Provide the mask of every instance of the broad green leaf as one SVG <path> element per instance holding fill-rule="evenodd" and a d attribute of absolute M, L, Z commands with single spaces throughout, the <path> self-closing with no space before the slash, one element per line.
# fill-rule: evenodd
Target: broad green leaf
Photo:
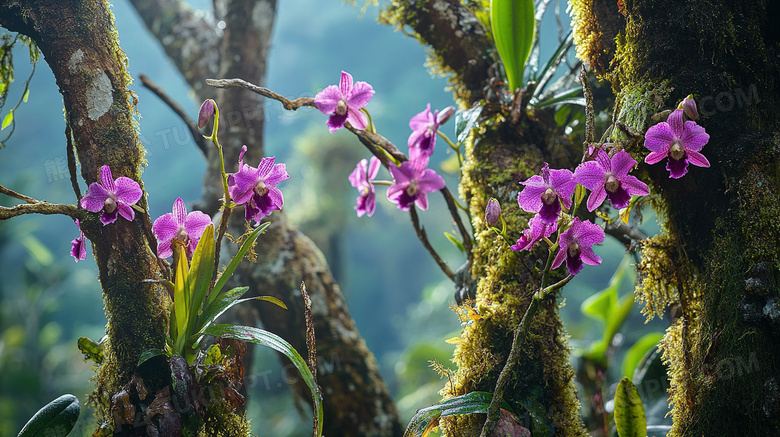
<path fill-rule="evenodd" d="M 153 348 L 149 349 L 143 351 L 139 356 L 139 360 L 138 361 L 137 366 L 141 366 L 145 362 L 150 359 L 154 357 L 166 354 L 165 350 Z"/>
<path fill-rule="evenodd" d="M 0 127 L 0 130 L 4 130 L 6 128 L 13 122 L 14 114 L 14 110 L 10 110 L 9 112 L 4 118 Z"/>
<path fill-rule="evenodd" d="M 581 306 L 582 313 L 603 322 L 605 326 L 604 334 L 601 340 L 592 344 L 586 355 L 595 360 L 599 361 L 603 360 L 607 347 L 610 343 L 632 308 L 634 299 L 632 293 L 626 294 L 622 299 L 618 300 L 618 293 L 623 279 L 627 272 L 634 274 L 629 262 L 631 257 L 625 256 L 623 260 L 611 278 L 608 287 L 596 293 L 584 301 Z"/>
<path fill-rule="evenodd" d="M 102 364 L 103 358 L 104 348 L 102 342 L 97 342 L 87 337 L 80 337 L 77 342 L 77 345 L 80 351 L 85 355 L 85 359 L 91 359 L 98 364 Z"/>
<path fill-rule="evenodd" d="M 216 282 L 207 299 L 207 307 L 218 297 L 220 291 L 225 285 L 245 255 L 249 250 L 254 242 L 258 237 L 270 224 L 270 222 L 266 222 L 261 224 L 248 235 L 238 252 L 230 262 L 222 274 Z"/>
<path fill-rule="evenodd" d="M 455 415 L 470 414 L 485 414 L 492 399 L 492 393 L 484 392 L 473 392 L 463 395 L 446 399 L 431 406 L 418 410 L 409 423 L 404 433 L 403 437 L 426 437 L 430 431 L 437 426 L 439 418 Z"/>
<path fill-rule="evenodd" d="M 29 94 L 29 89 L 28 87 L 25 91 L 25 92 L 22 99 L 25 104 L 28 100 Z"/>
<path fill-rule="evenodd" d="M 316 413 L 318 418 L 318 424 L 317 437 L 322 435 L 323 416 L 322 397 L 318 386 L 304 359 L 290 344 L 280 337 L 268 331 L 252 327 L 223 324 L 211 326 L 205 330 L 205 334 L 219 337 L 236 339 L 263 345 L 270 347 L 282 353 L 290 359 L 299 371 L 304 380 L 311 391 Z"/>
<path fill-rule="evenodd" d="M 466 139 L 473 128 L 477 126 L 477 121 L 482 111 L 483 106 L 475 106 L 470 109 L 457 111 L 455 116 L 456 134 L 457 142 L 462 143 Z"/>
<path fill-rule="evenodd" d="M 196 331 L 195 325 L 198 315 L 201 310 L 209 288 L 214 270 L 214 261 L 215 249 L 214 228 L 214 224 L 209 224 L 204 231 L 193 254 L 189 274 L 188 282 L 191 289 L 190 307 L 187 326 L 188 328 L 186 335 L 190 335 Z"/>
<path fill-rule="evenodd" d="M 461 241 L 454 236 L 448 232 L 444 232 L 445 237 L 457 248 L 459 249 L 461 253 L 465 253 L 466 251 L 465 247 Z"/>
<path fill-rule="evenodd" d="M 75 425 L 80 415 L 80 405 L 77 397 L 71 394 L 67 394 L 59 397 L 40 409 L 25 425 L 19 433 L 17 437 L 37 437 L 41 436 L 50 437 L 66 437 L 71 431 Z"/>
<path fill-rule="evenodd" d="M 533 0 L 490 0 L 490 8 L 491 28 L 497 51 L 506 71 L 509 87 L 512 93 L 523 86 L 523 72 L 530 53 L 533 41 L 535 22 Z"/>
<path fill-rule="evenodd" d="M 632 378 L 634 374 L 635 369 L 647 352 L 654 348 L 661 340 L 664 334 L 659 332 L 652 332 L 647 334 L 646 334 L 630 347 L 624 356 L 623 367 L 623 374 L 625 377 Z"/>
<path fill-rule="evenodd" d="M 617 430 L 619 437 L 645 437 L 647 429 L 645 413 L 642 403 L 637 390 L 632 382 L 628 378 L 624 377 L 618 385 L 615 397 L 614 417 Z"/>

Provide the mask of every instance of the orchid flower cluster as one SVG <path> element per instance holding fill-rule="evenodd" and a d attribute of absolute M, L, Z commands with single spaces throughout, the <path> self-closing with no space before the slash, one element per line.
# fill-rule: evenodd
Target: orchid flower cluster
<path fill-rule="evenodd" d="M 285 164 L 274 164 L 275 157 L 264 157 L 255 168 L 243 162 L 243 157 L 248 148 L 244 145 L 239 156 L 237 172 L 225 174 L 226 200 L 231 206 L 245 205 L 245 219 L 249 222 L 254 221 L 259 224 L 262 219 L 276 210 L 281 210 L 284 203 L 283 194 L 277 187 L 278 183 L 290 177 L 286 170 Z M 130 222 L 134 219 L 134 208 L 144 212 L 136 204 L 141 198 L 143 193 L 138 183 L 127 177 L 113 178 L 111 168 L 106 165 L 101 167 L 98 182 L 89 185 L 87 192 L 80 202 L 81 207 L 92 212 L 101 212 L 100 219 L 104 226 L 114 223 L 120 215 Z M 170 258 L 173 254 L 173 247 L 178 244 L 184 247 L 187 258 L 191 259 L 194 251 L 205 229 L 212 221 L 208 215 L 200 211 L 188 212 L 180 196 L 174 201 L 172 212 L 164 214 L 155 220 L 152 227 L 153 233 L 158 238 L 157 252 L 158 258 Z M 77 262 L 86 258 L 85 236 L 80 227 L 80 222 L 75 220 L 80 232 L 80 236 L 72 241 L 71 254 Z M 206 100 L 201 107 L 198 118 L 198 126 L 202 129 L 215 114 L 215 103 L 211 100 Z M 217 141 L 214 133 L 210 139 Z"/>
<path fill-rule="evenodd" d="M 427 168 L 435 146 L 438 129 L 454 114 L 454 107 L 449 107 L 442 111 L 432 111 L 429 103 L 425 110 L 412 117 L 409 124 L 412 132 L 408 140 L 409 160 L 388 167 L 393 178 L 393 182 L 375 181 L 380 165 L 380 160 L 374 155 L 369 161 L 362 159 L 348 178 L 352 186 L 358 190 L 359 194 L 355 208 L 358 217 L 365 215 L 369 217 L 375 212 L 376 206 L 375 183 L 388 185 L 387 198 L 401 210 L 408 211 L 414 205 L 425 211 L 428 206 L 427 194 L 440 190 L 445 186 L 444 179 L 433 170 Z M 343 128 L 348 121 L 354 129 L 366 130 L 372 127 L 365 108 L 374 93 L 373 87 L 365 82 L 353 82 L 353 76 L 342 70 L 339 86 L 330 85 L 315 96 L 314 104 L 323 113 L 329 115 L 327 123 L 330 133 Z"/>
<path fill-rule="evenodd" d="M 601 264 L 601 258 L 593 252 L 592 246 L 602 243 L 606 235 L 601 227 L 587 220 L 583 221 L 574 215 L 584 194 L 580 196 L 574 194 L 581 188 L 591 190 L 585 207 L 591 212 L 598 208 L 607 200 L 612 207 L 619 210 L 629 207 L 632 196 L 643 196 L 649 194 L 647 185 L 634 176 L 628 174 L 638 163 L 623 149 L 610 156 L 604 149 L 591 147 L 585 161 L 578 166 L 573 173 L 566 169 L 550 169 L 546 162 L 539 175 L 535 175 L 520 184 L 526 186 L 518 195 L 518 204 L 524 211 L 537 214 L 528 221 L 528 228 L 511 248 L 515 251 L 531 250 L 539 241 L 545 240 L 555 255 L 549 267 L 555 270 L 565 262 L 569 275 L 575 275 L 582 270 L 583 264 L 596 265 Z M 646 164 L 654 164 L 668 157 L 666 168 L 670 173 L 670 178 L 680 178 L 686 174 L 689 163 L 702 167 L 710 167 L 709 162 L 700 152 L 709 139 L 709 135 L 695 121 L 698 117 L 695 101 L 690 95 L 669 115 L 667 120 L 651 127 L 646 134 L 645 146 L 651 152 L 645 159 Z M 487 204 L 485 219 L 488 225 L 506 238 L 505 227 L 498 202 L 491 198 Z M 558 238 L 554 244 L 549 238 L 558 231 Z M 500 232 L 496 226 L 500 220 L 504 227 Z"/>

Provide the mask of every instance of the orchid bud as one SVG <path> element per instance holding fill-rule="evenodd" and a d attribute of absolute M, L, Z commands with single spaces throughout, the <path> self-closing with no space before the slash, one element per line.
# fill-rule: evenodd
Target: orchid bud
<path fill-rule="evenodd" d="M 446 123 L 451 117 L 455 112 L 455 107 L 453 106 L 449 106 L 438 112 L 437 121 L 439 125 L 442 125 Z"/>
<path fill-rule="evenodd" d="M 679 109 L 683 109 L 684 113 L 689 119 L 694 121 L 698 119 L 699 116 L 695 102 L 692 95 L 687 96 L 681 103 Z"/>
<path fill-rule="evenodd" d="M 205 100 L 200 108 L 198 116 L 198 127 L 203 128 L 207 125 L 208 121 L 214 116 L 215 112 L 215 102 L 211 99 Z"/>
<path fill-rule="evenodd" d="M 489 227 L 495 227 L 498 222 L 501 215 L 501 210 L 500 205 L 496 199 L 491 197 L 488 202 L 486 207 L 485 216 L 485 220 Z"/>

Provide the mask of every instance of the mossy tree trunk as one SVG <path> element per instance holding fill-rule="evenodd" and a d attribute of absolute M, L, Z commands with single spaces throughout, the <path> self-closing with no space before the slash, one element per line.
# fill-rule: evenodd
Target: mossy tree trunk
<path fill-rule="evenodd" d="M 383 12 L 381 19 L 388 24 L 412 30 L 421 42 L 431 47 L 434 66 L 451 75 L 450 82 L 461 107 L 468 108 L 477 103 L 489 102 L 482 111 L 480 131 L 467 142 L 460 191 L 468 203 L 475 231 L 470 273 L 476 285 L 476 307 L 484 318 L 464 328 L 454 356 L 457 369 L 442 393 L 447 398 L 475 391 L 493 391 L 511 348 L 513 334 L 541 283 L 538 267 L 543 267 L 548 253 L 542 249 L 533 252 L 515 253 L 485 224 L 484 217 L 487 200 L 493 196 L 499 201 L 510 232 L 518 234 L 526 227 L 530 215 L 522 211 L 517 204 L 518 183 L 538 173 L 546 161 L 553 168 L 573 168 L 583 153 L 580 145 L 574 145 L 564 138 L 549 113 L 541 110 L 515 118 L 491 96 L 494 84 L 502 79 L 494 77 L 492 66 L 498 61 L 492 41 L 476 15 L 488 2 L 471 2 L 467 7 L 459 0 L 431 0 L 427 1 L 395 1 Z M 520 364 L 514 370 L 503 396 L 520 416 L 538 418 L 538 433 L 543 427 L 557 436 L 587 436 L 580 416 L 566 336 L 557 310 L 558 304 L 554 293 L 541 303 L 521 353 Z M 478 436 L 485 420 L 484 414 L 449 418 L 440 423 L 448 436 Z"/>
<path fill-rule="evenodd" d="M 254 325 L 258 314 L 266 328 L 284 338 L 305 356 L 306 346 L 304 304 L 299 285 L 303 280 L 312 299 L 315 330 L 320 367 L 318 381 L 324 392 L 324 435 L 359 436 L 397 436 L 403 432 L 396 408 L 380 374 L 375 358 L 358 332 L 339 288 L 322 254 L 315 244 L 292 224 L 284 213 L 276 212 L 267 219 L 272 223 L 267 232 L 259 238 L 255 251 L 259 254 L 257 264 L 244 263 L 234 275 L 234 285 L 250 285 L 249 295 L 272 295 L 284 301 L 289 309 L 279 311 L 266 303 L 238 306 L 236 317 L 244 324 Z M 265 155 L 263 144 L 264 101 L 261 97 L 241 88 L 217 89 L 205 85 L 206 78 L 240 78 L 259 85 L 264 85 L 267 56 L 276 8 L 276 0 L 234 1 L 216 2 L 219 18 L 227 23 L 224 34 L 217 37 L 216 22 L 207 22 L 179 0 L 132 0 L 134 7 L 193 89 L 199 100 L 214 98 L 219 105 L 222 118 L 220 140 L 224 150 L 226 169 L 234 172 L 242 145 L 249 147 L 243 161 L 255 165 Z M 222 194 L 216 149 L 209 152 L 209 167 L 204 183 L 203 210 L 211 214 L 217 212 Z M 229 232 L 239 236 L 245 231 L 244 210 L 239 207 L 234 211 Z M 310 399 L 309 389 L 299 378 L 294 387 L 300 399 Z M 227 245 L 225 257 L 237 250 Z"/>
<path fill-rule="evenodd" d="M 672 180 L 662 164 L 645 168 L 663 222 L 665 235 L 645 244 L 646 256 L 640 267 L 643 279 L 638 290 L 649 314 L 661 313 L 670 304 L 680 305 L 680 317 L 668 330 L 663 345 L 670 370 L 674 427 L 671 436 L 745 435 L 764 436 L 780 434 L 780 296 L 780 229 L 778 199 L 780 192 L 780 120 L 778 90 L 780 79 L 780 10 L 774 1 L 742 2 L 572 1 L 578 53 L 611 82 L 618 95 L 620 120 L 642 132 L 652 124 L 652 114 L 675 107 L 689 93 L 697 100 L 701 124 L 711 137 L 702 152 L 708 158 L 711 168 L 690 167 L 687 176 Z M 629 151 L 640 159 L 646 152 L 640 148 Z"/>
<path fill-rule="evenodd" d="M 114 178 L 125 176 L 137 181 L 142 186 L 143 149 L 138 139 L 133 116 L 135 109 L 134 98 L 127 88 L 130 78 L 126 71 L 126 56 L 118 45 L 112 16 L 105 1 L 69 1 L 51 2 L 44 0 L 24 2 L 0 2 L 0 24 L 6 28 L 26 35 L 36 42 L 52 71 L 63 98 L 66 122 L 72 134 L 74 150 L 67 153 L 80 159 L 83 180 L 88 184 L 97 182 L 100 166 L 109 165 Z M 167 294 L 161 287 L 142 281 L 163 277 L 161 264 L 150 248 L 155 243 L 148 214 L 136 212 L 133 222 L 119 217 L 115 223 L 104 226 L 96 214 L 80 210 L 74 214 L 80 218 L 81 227 L 91 241 L 98 268 L 108 322 L 107 329 L 108 341 L 105 361 L 98 379 L 98 393 L 107 411 L 103 412 L 109 420 L 108 403 L 114 393 L 129 380 L 136 369 L 139 356 L 143 350 L 164 347 L 167 322 Z M 155 390 L 170 383 L 170 371 L 162 360 L 144 368 L 143 377 L 149 381 L 149 390 Z M 143 197 L 138 204 L 144 209 L 147 203 Z"/>

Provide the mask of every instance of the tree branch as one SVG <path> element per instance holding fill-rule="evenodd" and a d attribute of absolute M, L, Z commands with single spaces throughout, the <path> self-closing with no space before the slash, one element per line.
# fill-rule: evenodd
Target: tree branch
<path fill-rule="evenodd" d="M 431 245 L 428 239 L 424 228 L 420 226 L 418 215 L 416 211 L 416 207 L 412 206 L 409 210 L 414 229 L 418 237 L 424 246 L 429 252 L 444 273 L 451 281 L 455 282 L 455 275 L 445 262 L 440 258 L 435 250 Z"/>
<path fill-rule="evenodd" d="M 66 215 L 74 219 L 81 217 L 80 211 L 75 205 L 57 204 L 53 204 L 46 202 L 37 202 L 33 204 L 22 204 L 11 207 L 0 207 L 0 220 L 5 220 L 17 216 L 27 214 L 39 214 L 50 215 L 59 214 Z"/>
<path fill-rule="evenodd" d="M 27 203 L 32 204 L 40 203 L 41 202 L 30 197 L 14 191 L 5 187 L 0 184 L 0 194 L 4 194 L 11 197 L 21 200 Z"/>
<path fill-rule="evenodd" d="M 208 146 L 205 139 L 198 130 L 196 122 L 191 119 L 180 105 L 176 102 L 162 89 L 142 73 L 139 77 L 143 85 L 158 97 L 188 126 L 191 134 L 196 144 L 202 153 L 204 157 L 208 157 Z"/>
<path fill-rule="evenodd" d="M 206 79 L 206 83 L 211 86 L 218 88 L 242 87 L 262 96 L 281 102 L 283 106 L 286 110 L 296 110 L 302 107 L 315 107 L 313 98 L 309 98 L 303 97 L 291 100 L 267 88 L 253 84 L 241 79 L 236 78 L 232 79 Z"/>

